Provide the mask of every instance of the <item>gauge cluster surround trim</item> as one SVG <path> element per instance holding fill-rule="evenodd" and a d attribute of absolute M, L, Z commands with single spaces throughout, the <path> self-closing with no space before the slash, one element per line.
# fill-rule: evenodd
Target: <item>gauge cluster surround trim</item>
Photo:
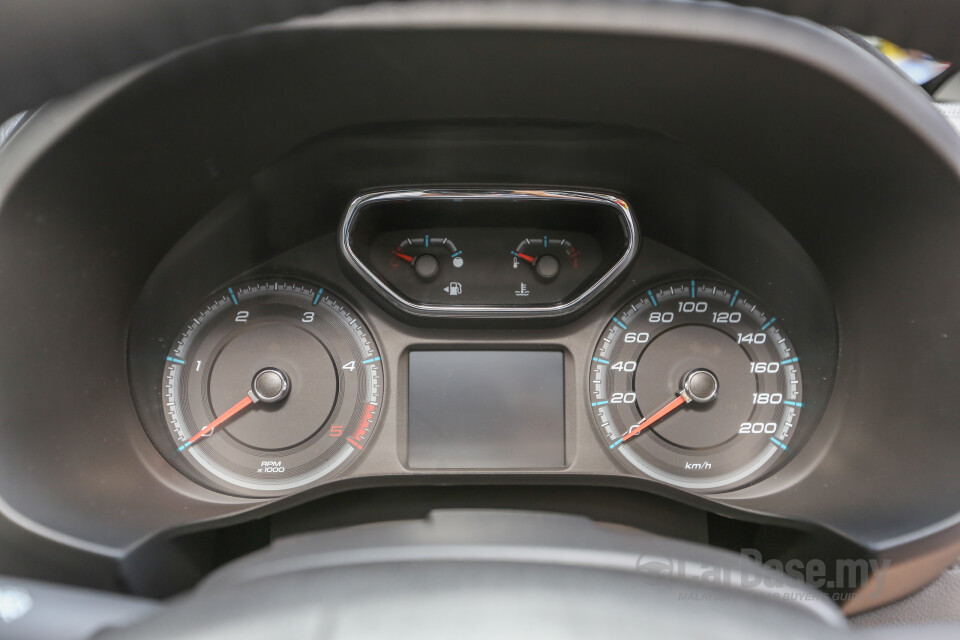
<path fill-rule="evenodd" d="M 639 251 L 640 239 L 639 230 L 630 207 L 623 199 L 611 194 L 565 190 L 519 189 L 423 189 L 374 192 L 357 197 L 349 206 L 339 230 L 339 242 L 341 253 L 362 278 L 396 307 L 411 314 L 422 317 L 509 318 L 536 316 L 553 317 L 569 314 L 584 307 L 609 285 L 617 279 L 633 261 Z M 623 253 L 613 266 L 572 300 L 546 305 L 507 306 L 503 305 L 442 305 L 413 301 L 400 294 L 362 260 L 355 249 L 353 234 L 358 220 L 366 207 L 376 203 L 418 200 L 458 202 L 464 200 L 498 202 L 536 201 L 577 202 L 607 206 L 618 214 L 627 241 Z"/>
<path fill-rule="evenodd" d="M 0 357 L 20 374 L 0 397 L 4 443 L 0 472 L 4 571 L 105 583 L 117 572 L 142 585 L 165 573 L 162 541 L 173 532 L 253 518 L 291 503 L 240 500 L 193 484 L 164 461 L 142 429 L 123 367 L 155 365 L 165 332 L 137 331 L 141 297 L 179 324 L 206 293 L 240 274 L 273 277 L 277 268 L 336 287 L 396 354 L 415 340 L 463 344 L 468 331 L 489 343 L 559 344 L 608 318 L 584 313 L 565 327 L 530 321 L 519 334 L 503 324 L 482 335 L 467 322 L 445 336 L 384 311 L 345 277 L 347 258 L 338 265 L 340 216 L 355 195 L 385 185 L 574 185 L 619 193 L 644 214 L 645 254 L 660 242 L 752 289 L 778 311 L 792 303 L 792 341 L 805 356 L 806 402 L 828 378 L 837 385 L 821 397 L 822 419 L 810 441 L 778 472 L 733 494 L 677 498 L 747 522 L 774 520 L 830 531 L 913 574 L 871 604 L 905 593 L 956 558 L 958 490 L 949 403 L 938 402 L 958 353 L 955 332 L 960 303 L 949 291 L 957 269 L 958 143 L 949 126 L 914 87 L 836 35 L 769 15 L 723 7 L 669 4 L 563 12 L 568 30 L 541 7 L 524 7 L 528 22 L 551 20 L 550 29 L 522 28 L 512 8 L 481 30 L 470 13 L 422 28 L 423 15 L 352 14 L 354 22 L 303 23 L 264 29 L 183 52 L 41 111 L 5 147 L 0 179 L 0 279 L 4 333 Z M 587 464 L 613 463 L 581 429 L 573 478 L 579 483 L 609 482 L 613 474 L 581 473 Z M 659 278 L 640 261 L 593 311 L 614 313 L 639 283 Z M 396 434 L 383 429 L 355 470 L 369 486 L 378 464 L 393 456 Z M 455 135 L 460 125 L 517 125 L 513 136 Z M 296 263 L 268 263 L 276 256 L 318 236 L 320 251 L 303 252 Z M 903 438 L 902 426 L 888 416 L 913 414 L 920 437 Z M 398 59 L 430 81 L 411 83 L 395 70 Z M 269 86 L 273 118 L 262 119 L 261 86 Z M 623 485 L 659 493 L 663 487 L 619 476 Z M 141 571 L 126 563 L 138 553 L 160 571 Z M 894 474 L 899 478 L 877 504 L 876 485 Z M 399 135 L 411 122 L 435 127 L 412 137 Z M 390 484 L 425 482 L 397 473 L 379 477 Z M 892 291 L 910 313 L 891 313 L 886 303 Z M 696 96 L 710 94 L 713 118 L 705 118 Z M 340 478 L 301 500 L 350 485 Z M 792 126 L 760 127 L 774 112 Z M 403 416 L 397 383 L 388 410 Z M 623 87 L 615 100 L 597 100 L 610 85 Z M 402 363 L 386 362 L 391 379 L 400 380 Z M 683 264 L 668 255 L 667 272 L 680 275 Z M 902 364 L 920 361 L 926 366 L 904 376 Z M 283 155 L 300 148 L 300 167 Z M 543 75 L 544 64 L 563 72 Z"/>

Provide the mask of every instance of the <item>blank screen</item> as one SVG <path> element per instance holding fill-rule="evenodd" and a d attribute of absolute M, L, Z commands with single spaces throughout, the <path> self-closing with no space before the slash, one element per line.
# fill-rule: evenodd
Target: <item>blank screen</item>
<path fill-rule="evenodd" d="M 563 467 L 565 462 L 564 422 L 563 356 L 562 352 L 484 351 L 421 351 L 409 353 L 408 463 L 411 468 L 447 469 L 514 469 Z"/>

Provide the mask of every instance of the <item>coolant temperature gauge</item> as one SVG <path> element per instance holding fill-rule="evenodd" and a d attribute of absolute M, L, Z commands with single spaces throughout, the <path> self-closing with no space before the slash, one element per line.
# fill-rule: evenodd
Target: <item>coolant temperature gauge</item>
<path fill-rule="evenodd" d="M 562 269 L 579 269 L 582 252 L 577 250 L 571 242 L 564 238 L 552 238 L 545 235 L 541 237 L 525 238 L 510 253 L 513 258 L 513 269 L 521 269 L 525 265 L 532 268 L 537 278 L 543 281 L 552 281 L 559 275 Z"/>

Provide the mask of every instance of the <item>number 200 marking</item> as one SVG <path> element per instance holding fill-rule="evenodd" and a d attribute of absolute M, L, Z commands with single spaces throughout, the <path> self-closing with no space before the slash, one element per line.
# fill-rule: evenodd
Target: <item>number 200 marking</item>
<path fill-rule="evenodd" d="M 752 423 L 747 422 L 740 425 L 739 432 L 741 434 L 772 434 L 776 432 L 778 424 L 773 422 L 765 423 L 760 422 Z"/>

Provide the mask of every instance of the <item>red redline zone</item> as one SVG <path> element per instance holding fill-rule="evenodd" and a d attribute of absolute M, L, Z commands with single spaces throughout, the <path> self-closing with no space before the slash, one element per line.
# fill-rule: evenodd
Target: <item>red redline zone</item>
<path fill-rule="evenodd" d="M 348 439 L 348 442 L 354 446 L 359 450 L 363 450 L 363 446 L 360 442 L 366 434 L 375 411 L 375 405 L 371 404 L 368 404 L 365 412 L 357 427 L 353 433 Z"/>

